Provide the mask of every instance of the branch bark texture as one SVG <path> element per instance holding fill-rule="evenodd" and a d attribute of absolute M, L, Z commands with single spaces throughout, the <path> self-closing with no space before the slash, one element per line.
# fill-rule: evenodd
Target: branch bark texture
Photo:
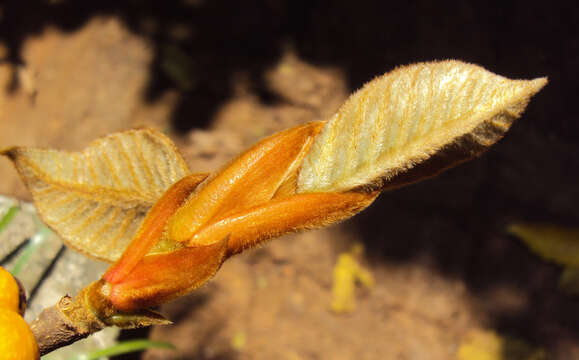
<path fill-rule="evenodd" d="M 69 296 L 64 296 L 57 304 L 42 311 L 37 319 L 32 322 L 30 326 L 38 344 L 40 355 L 42 356 L 59 348 L 73 343 L 103 329 L 106 325 L 101 321 L 84 306 L 84 296 L 78 297 L 73 299 Z"/>

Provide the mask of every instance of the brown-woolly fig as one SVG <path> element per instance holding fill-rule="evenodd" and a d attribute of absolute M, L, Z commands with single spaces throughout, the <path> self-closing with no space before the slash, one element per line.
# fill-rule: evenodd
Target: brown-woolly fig
<path fill-rule="evenodd" d="M 256 144 L 215 174 L 191 174 L 172 142 L 154 130 L 131 130 L 106 136 L 77 153 L 16 147 L 0 151 L 11 159 L 28 187 L 45 222 L 58 233 L 68 245 L 90 256 L 113 263 L 100 280 L 88 286 L 74 299 L 67 298 L 49 312 L 52 324 L 63 324 L 75 337 L 60 336 L 59 343 L 48 343 L 43 333 L 60 330 L 42 326 L 42 316 L 34 325 L 42 353 L 109 325 L 131 327 L 165 323 L 163 318 L 147 309 L 194 290 L 212 277 L 227 258 L 272 238 L 291 232 L 327 226 L 355 215 L 374 201 L 381 191 L 424 179 L 480 154 L 502 137 L 514 120 L 521 115 L 530 98 L 546 84 L 546 79 L 512 80 L 493 74 L 478 66 L 457 61 L 443 61 L 416 64 L 399 68 L 371 81 L 351 96 L 330 120 L 302 125 L 273 135 Z"/>

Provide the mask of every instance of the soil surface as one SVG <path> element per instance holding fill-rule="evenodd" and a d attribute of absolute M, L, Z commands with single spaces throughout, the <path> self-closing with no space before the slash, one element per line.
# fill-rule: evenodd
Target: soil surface
<path fill-rule="evenodd" d="M 521 1 L 472 4 L 464 2 L 440 7 L 433 1 L 418 1 L 412 5 L 373 3 L 312 1 L 308 6 L 289 1 L 253 1 L 238 6 L 226 1 L 177 1 L 172 5 L 104 1 L 92 6 L 68 1 L 46 1 L 26 6 L 9 1 L 0 8 L 0 146 L 25 145 L 78 150 L 97 137 L 126 128 L 151 125 L 169 134 L 177 143 L 193 171 L 214 171 L 261 137 L 301 123 L 328 118 L 354 88 L 396 66 L 423 60 L 457 58 L 479 64 L 511 79 L 549 76 L 550 84 L 532 100 L 526 112 L 502 141 L 480 158 L 419 184 L 383 194 L 371 207 L 349 221 L 327 229 L 288 236 L 229 260 L 207 286 L 162 308 L 175 325 L 151 329 L 149 337 L 174 343 L 177 351 L 150 351 L 139 356 L 150 359 L 453 359 L 462 340 L 477 329 L 490 330 L 546 350 L 552 360 L 579 359 L 579 299 L 566 295 L 556 287 L 562 268 L 542 261 L 504 230 L 510 222 L 519 220 L 578 225 L 579 123 L 571 112 L 578 90 L 578 7 Z M 357 288 L 355 311 L 340 315 L 331 313 L 333 270 L 339 256 L 356 244 L 363 244 L 366 253 L 358 259 L 375 276 L 374 288 Z M 30 198 L 7 160 L 0 159 L 0 194 Z"/>

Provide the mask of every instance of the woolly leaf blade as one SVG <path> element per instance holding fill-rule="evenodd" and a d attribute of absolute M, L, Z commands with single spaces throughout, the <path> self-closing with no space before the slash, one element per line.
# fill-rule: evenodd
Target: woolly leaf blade
<path fill-rule="evenodd" d="M 81 152 L 70 152 L 21 147 L 14 147 L 0 151 L 0 154 L 8 156 L 13 162 L 23 180 L 32 194 L 36 205 L 44 221 L 60 235 L 67 245 L 85 254 L 111 263 L 118 259 L 136 232 L 148 211 L 169 186 L 187 174 L 189 170 L 173 143 L 165 135 L 150 129 L 141 129 L 112 134 L 95 141 Z"/>
<path fill-rule="evenodd" d="M 329 121 L 315 141 L 305 159 L 298 178 L 298 192 L 317 192 L 344 191 L 359 187 L 375 190 L 404 185 L 436 174 L 453 165 L 467 160 L 481 153 L 501 138 L 513 122 L 523 111 L 530 97 L 543 87 L 547 80 L 543 78 L 532 80 L 512 80 L 493 74 L 478 66 L 456 61 L 444 61 L 417 64 L 399 68 L 366 84 L 363 88 L 353 94 Z M 403 177 L 408 172 L 413 176 Z"/>

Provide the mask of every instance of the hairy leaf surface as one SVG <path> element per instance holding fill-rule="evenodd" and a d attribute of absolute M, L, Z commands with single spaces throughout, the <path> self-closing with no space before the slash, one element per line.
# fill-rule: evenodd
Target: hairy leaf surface
<path fill-rule="evenodd" d="M 512 80 L 493 74 L 478 66 L 456 61 L 444 61 L 417 64 L 399 68 L 366 84 L 362 89 L 352 95 L 329 121 L 315 141 L 305 159 L 298 178 L 298 192 L 317 192 L 344 191 L 360 187 L 369 190 L 373 190 L 396 187 L 434 175 L 457 163 L 465 161 L 481 153 L 500 138 L 523 111 L 530 97 L 542 88 L 547 82 L 546 78 L 531 80 Z"/>
<path fill-rule="evenodd" d="M 96 258 L 111 262 L 117 260 L 136 232 L 148 211 L 169 186 L 188 174 L 189 170 L 173 143 L 165 136 L 153 129 L 127 131 L 110 135 L 95 141 L 81 152 L 69 152 L 20 147 L 9 148 L 0 152 L 12 160 L 34 198 L 35 203 L 46 223 L 59 233 L 67 245 Z"/>

